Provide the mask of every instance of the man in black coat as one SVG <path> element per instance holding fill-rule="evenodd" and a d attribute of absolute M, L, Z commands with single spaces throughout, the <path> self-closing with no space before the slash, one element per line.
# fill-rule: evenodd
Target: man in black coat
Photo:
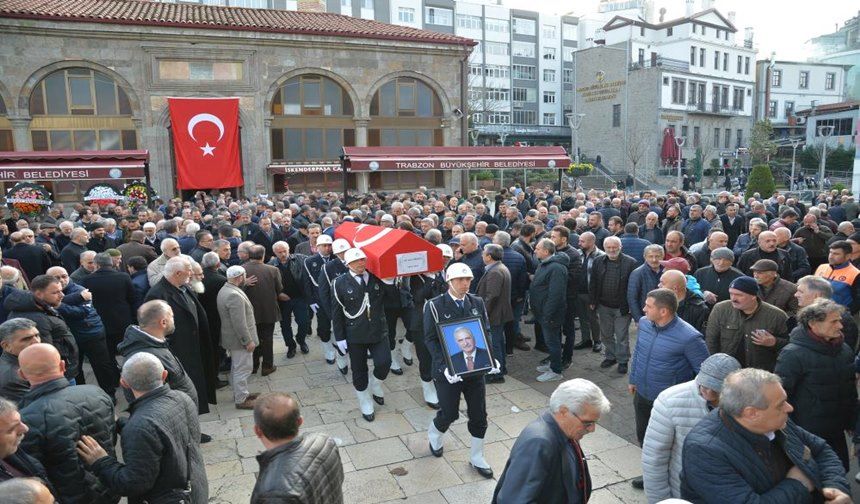
<path fill-rule="evenodd" d="M 570 244 L 571 233 L 567 227 L 559 225 L 552 229 L 550 235 L 551 239 L 556 246 L 556 253 L 566 254 L 569 259 L 568 266 L 566 300 L 566 308 L 562 330 L 564 341 L 562 352 L 562 366 L 565 368 L 569 366 L 572 360 L 575 340 L 575 325 L 576 311 L 575 307 L 582 266 L 582 253 Z"/>
<path fill-rule="evenodd" d="M 204 291 L 197 295 L 205 310 L 209 324 L 212 341 L 212 347 L 216 352 L 217 359 L 219 363 L 226 357 L 226 352 L 220 347 L 221 331 L 221 322 L 220 315 L 217 308 L 217 297 L 219 292 L 227 281 L 226 276 L 219 271 L 220 259 L 216 252 L 208 252 L 203 255 L 200 265 L 203 269 L 203 282 Z"/>
<path fill-rule="evenodd" d="M 89 239 L 89 233 L 83 228 L 76 228 L 72 231 L 71 240 L 62 250 L 60 254 L 60 259 L 63 267 L 69 272 L 75 271 L 80 265 L 80 257 L 82 253 L 88 250 L 86 247 Z"/>
<path fill-rule="evenodd" d="M 212 349 L 208 321 L 205 310 L 200 302 L 187 285 L 192 275 L 192 268 L 189 260 L 181 256 L 170 258 L 166 263 L 163 277 L 147 294 L 146 301 L 157 299 L 165 301 L 173 309 L 175 330 L 168 340 L 170 349 L 182 364 L 194 384 L 199 402 L 199 414 L 209 413 L 209 404 L 216 404 L 215 392 L 218 381 L 214 350 Z"/>
<path fill-rule="evenodd" d="M 38 478 L 49 485 L 46 471 L 42 464 L 19 446 L 28 428 L 22 421 L 16 405 L 11 401 L 4 399 L 0 399 L 0 430 L 3 434 L 0 438 L 0 482 L 22 477 L 27 478 Z"/>
<path fill-rule="evenodd" d="M 542 382 L 559 380 L 563 378 L 561 330 L 566 319 L 570 256 L 566 254 L 557 254 L 555 245 L 551 239 L 543 239 L 535 246 L 535 254 L 540 262 L 529 289 L 531 306 L 535 316 L 536 324 L 540 328 L 549 351 L 549 361 L 540 365 L 537 370 L 542 373 L 537 379 Z"/>
<path fill-rule="evenodd" d="M 27 453 L 40 461 L 45 467 L 49 480 L 57 490 L 57 496 L 62 503 L 87 504 L 117 503 L 119 497 L 103 486 L 85 469 L 75 450 L 75 442 L 83 435 L 93 436 L 103 449 L 113 455 L 116 436 L 113 402 L 109 396 L 97 386 L 87 385 L 70 386 L 69 382 L 63 375 L 65 366 L 55 348 L 49 344 L 39 343 L 26 348 L 19 354 L 20 372 L 31 384 L 31 390 L 23 396 L 19 404 L 22 421 L 30 428 L 21 444 Z"/>
<path fill-rule="evenodd" d="M 174 390 L 164 383 L 168 374 L 157 357 L 143 351 L 124 362 L 121 381 L 123 387 L 131 390 L 134 399 L 129 405 L 130 417 L 122 429 L 121 444 L 125 462 L 119 462 L 114 455 L 105 451 L 91 436 L 83 435 L 77 443 L 77 453 L 104 486 L 119 495 L 128 496 L 130 503 L 159 502 L 206 504 L 208 500 L 208 482 L 199 442 L 200 428 L 193 401 L 185 394 Z"/>
<path fill-rule="evenodd" d="M 757 238 L 758 245 L 744 252 L 737 260 L 737 268 L 746 275 L 753 276 L 750 267 L 761 259 L 770 259 L 777 263 L 780 277 L 792 282 L 792 270 L 790 260 L 787 252 L 777 247 L 778 241 L 775 233 L 771 231 L 762 231 Z"/>
<path fill-rule="evenodd" d="M 259 219 L 258 225 L 254 231 L 248 235 L 248 240 L 252 241 L 257 244 L 262 245 L 265 249 L 265 255 L 264 262 L 270 260 L 273 255 L 272 245 L 277 242 L 285 239 L 283 233 L 278 229 L 272 226 L 271 219 L 267 217 Z"/>
<path fill-rule="evenodd" d="M 738 205 L 735 203 L 729 203 L 725 209 L 725 213 L 719 216 L 722 228 L 728 237 L 728 248 L 733 249 L 738 237 L 747 230 L 746 219 L 738 213 Z"/>
<path fill-rule="evenodd" d="M 28 243 L 23 231 L 16 231 L 10 235 L 10 241 L 13 246 L 4 252 L 4 257 L 8 259 L 14 259 L 18 261 L 26 274 L 28 278 L 32 279 L 39 275 L 43 275 L 52 265 L 49 255 L 41 246 Z M 26 230 L 30 233 L 33 231 Z"/>
<path fill-rule="evenodd" d="M 98 253 L 105 252 L 107 249 L 116 248 L 116 242 L 111 238 L 106 236 L 106 232 L 104 226 L 101 222 L 93 224 L 91 231 L 92 236 L 87 244 L 87 248 Z"/>
<path fill-rule="evenodd" d="M 710 261 L 710 266 L 699 267 L 693 275 L 698 282 L 706 303 L 712 306 L 718 302 L 728 300 L 729 298 L 729 286 L 734 279 L 743 275 L 743 273 L 732 266 L 735 256 L 731 249 L 724 247 L 715 250 L 711 252 Z"/>
<path fill-rule="evenodd" d="M 593 263 L 591 281 L 589 285 L 591 302 L 589 308 L 597 310 L 604 349 L 604 361 L 600 364 L 603 369 L 618 363 L 618 373 L 626 374 L 630 355 L 629 342 L 629 329 L 631 317 L 626 294 L 631 273 L 636 267 L 636 260 L 622 253 L 620 238 L 608 237 L 603 241 L 606 254 L 595 259 Z"/>
<path fill-rule="evenodd" d="M 117 353 L 117 344 L 121 341 L 127 327 L 133 323 L 135 317 L 134 308 L 138 304 L 137 295 L 129 274 L 115 270 L 112 257 L 107 253 L 102 252 L 96 255 L 95 261 L 97 270 L 80 281 L 78 285 L 89 290 L 92 295 L 92 302 L 104 325 L 108 350 L 113 359 Z"/>

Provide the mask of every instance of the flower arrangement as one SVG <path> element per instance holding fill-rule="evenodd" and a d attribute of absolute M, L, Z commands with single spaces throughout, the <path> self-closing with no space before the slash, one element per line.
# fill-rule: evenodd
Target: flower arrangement
<path fill-rule="evenodd" d="M 125 199 L 125 203 L 130 207 L 137 206 L 146 206 L 155 196 L 155 191 L 144 182 L 135 180 L 127 184 L 124 188 L 122 192 Z"/>
<path fill-rule="evenodd" d="M 50 192 L 43 186 L 34 183 L 22 182 L 17 184 L 9 190 L 6 196 L 6 202 L 9 208 L 17 211 L 22 215 L 33 217 L 40 215 L 53 203 Z"/>
<path fill-rule="evenodd" d="M 580 177 L 589 175 L 594 169 L 594 165 L 590 163 L 584 162 L 577 163 L 573 162 L 569 165 L 568 170 L 569 174 L 573 176 Z"/>
<path fill-rule="evenodd" d="M 84 201 L 97 204 L 100 207 L 105 207 L 111 204 L 115 204 L 123 200 L 125 198 L 112 186 L 105 183 L 98 183 L 91 186 L 86 192 L 83 197 Z"/>

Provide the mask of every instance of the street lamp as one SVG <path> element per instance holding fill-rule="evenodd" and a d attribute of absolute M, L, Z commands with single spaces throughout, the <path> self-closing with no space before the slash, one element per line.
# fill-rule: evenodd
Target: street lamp
<path fill-rule="evenodd" d="M 818 126 L 818 135 L 824 137 L 824 141 L 822 143 L 822 153 L 820 163 L 818 182 L 819 184 L 819 190 L 823 188 L 823 182 L 825 174 L 826 157 L 827 141 L 834 131 L 834 126 L 830 125 L 831 126 Z"/>
<path fill-rule="evenodd" d="M 793 150 L 792 157 L 791 174 L 790 185 L 789 183 L 790 190 L 794 190 L 795 182 L 795 168 L 796 150 L 803 139 L 797 138 L 791 140 Z"/>
<path fill-rule="evenodd" d="M 682 147 L 685 142 L 685 137 L 680 136 L 674 138 L 675 143 L 678 148 L 677 173 L 677 189 L 680 190 L 682 189 L 682 174 L 681 167 L 682 151 Z"/>
<path fill-rule="evenodd" d="M 572 113 L 572 112 L 565 115 L 569 122 L 571 131 L 571 149 L 572 161 L 574 162 L 574 166 L 578 167 L 579 163 L 578 140 L 578 131 L 586 114 L 584 113 Z M 559 170 L 559 193 L 562 193 L 563 168 Z"/>

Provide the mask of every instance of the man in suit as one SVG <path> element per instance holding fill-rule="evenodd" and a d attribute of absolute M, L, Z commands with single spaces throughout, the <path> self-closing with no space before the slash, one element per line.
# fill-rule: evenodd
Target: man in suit
<path fill-rule="evenodd" d="M 25 231 L 16 231 L 11 234 L 9 239 L 12 244 L 11 248 L 5 251 L 5 257 L 9 259 L 14 259 L 18 261 L 29 279 L 33 279 L 37 276 L 42 275 L 52 266 L 49 255 L 42 247 L 28 243 L 25 236 Z M 31 235 L 32 231 L 26 230 Z"/>
<path fill-rule="evenodd" d="M 243 265 L 248 277 L 254 276 L 257 280 L 253 286 L 246 286 L 245 291 L 253 307 L 259 345 L 254 349 L 253 364 L 253 374 L 259 367 L 262 359 L 261 375 L 266 376 L 276 371 L 273 361 L 273 335 L 275 324 L 282 318 L 278 301 L 285 300 L 281 275 L 280 271 L 275 267 L 264 263 L 265 249 L 262 245 L 252 245 L 248 251 L 248 262 Z"/>
<path fill-rule="evenodd" d="M 321 226 L 317 224 L 309 224 L 307 227 L 307 232 L 308 240 L 297 244 L 295 253 L 307 256 L 314 255 L 317 251 L 317 238 L 321 236 L 322 232 Z"/>
<path fill-rule="evenodd" d="M 96 254 L 95 262 L 98 269 L 80 281 L 78 285 L 89 290 L 92 295 L 92 302 L 105 327 L 107 347 L 111 357 L 115 359 L 117 352 L 116 346 L 122 339 L 127 327 L 133 323 L 135 315 L 135 308 L 138 304 L 135 290 L 129 275 L 115 269 L 112 258 L 107 252 Z"/>
<path fill-rule="evenodd" d="M 477 347 L 474 335 L 470 329 L 466 326 L 455 328 L 454 335 L 455 341 L 460 351 L 451 355 L 454 373 L 458 374 L 491 367 L 488 350 Z"/>
<path fill-rule="evenodd" d="M 278 229 L 273 227 L 270 218 L 264 217 L 259 220 L 257 229 L 248 235 L 248 239 L 253 242 L 264 247 L 265 257 L 266 262 L 273 256 L 272 246 L 275 242 L 284 240 L 283 233 Z"/>
<path fill-rule="evenodd" d="M 145 233 L 139 230 L 131 232 L 128 242 L 118 246 L 118 250 L 122 253 L 123 261 L 122 268 L 126 271 L 128 259 L 137 256 L 143 257 L 148 264 L 155 260 L 158 255 L 155 249 L 151 246 L 145 243 Z"/>
<path fill-rule="evenodd" d="M 588 380 L 578 378 L 563 382 L 552 394 L 550 400 L 550 409 L 534 420 L 522 431 L 511 450 L 510 456 L 496 487 L 492 502 L 496 504 L 511 504 L 527 502 L 540 502 L 544 504 L 584 504 L 589 500 L 592 489 L 588 463 L 580 445 L 581 438 L 593 431 L 601 416 L 608 414 L 611 405 L 599 387 Z"/>
<path fill-rule="evenodd" d="M 505 350 L 505 324 L 514 319 L 511 301 L 511 273 L 502 261 L 505 252 L 500 244 L 486 244 L 483 251 L 483 258 L 485 265 L 485 272 L 479 281 L 477 288 L 477 294 L 485 303 L 492 335 L 493 351 L 501 363 L 500 373 L 486 378 L 487 383 L 503 382 L 506 373 Z"/>

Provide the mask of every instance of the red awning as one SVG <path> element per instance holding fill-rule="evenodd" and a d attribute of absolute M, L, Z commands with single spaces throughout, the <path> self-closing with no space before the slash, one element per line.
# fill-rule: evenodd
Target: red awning
<path fill-rule="evenodd" d="M 548 147 L 344 147 L 345 163 L 349 171 L 410 171 L 460 169 L 473 169 L 477 170 L 494 169 L 559 169 L 569 167 L 570 158 L 564 148 L 559 146 Z"/>
<path fill-rule="evenodd" d="M 149 157 L 148 150 L 132 150 L 130 151 L 20 151 L 0 153 L 0 182 L 7 181 L 37 180 L 42 181 L 79 180 L 145 179 L 145 167 Z"/>
<path fill-rule="evenodd" d="M 335 237 L 343 238 L 364 251 L 367 257 L 367 269 L 380 278 L 392 278 L 396 276 L 406 276 L 441 270 L 444 266 L 444 259 L 440 249 L 414 233 L 405 230 L 348 222 L 344 222 L 335 229 Z"/>

